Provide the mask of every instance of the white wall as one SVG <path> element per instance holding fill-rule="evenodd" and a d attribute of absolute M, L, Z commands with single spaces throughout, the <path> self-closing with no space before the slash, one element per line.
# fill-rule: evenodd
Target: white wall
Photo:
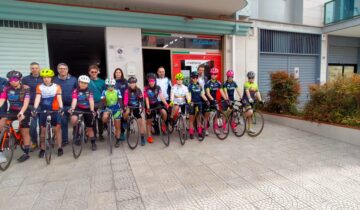
<path fill-rule="evenodd" d="M 327 78 L 328 59 L 328 36 L 325 34 L 322 35 L 321 48 L 321 53 L 320 70 L 320 83 L 323 84 L 326 82 Z"/>
<path fill-rule="evenodd" d="M 124 72 L 125 77 L 127 78 L 132 75 L 135 75 L 138 80 L 139 87 L 143 88 L 143 69 L 142 48 L 142 44 L 141 29 L 123 28 L 107 27 L 105 31 L 106 49 L 107 63 L 108 75 L 112 75 L 115 68 L 120 67 Z M 118 48 L 122 50 L 124 54 L 120 55 L 117 52 Z"/>
<path fill-rule="evenodd" d="M 303 24 L 306 25 L 319 26 L 323 26 L 324 12 L 324 5 L 325 1 L 323 0 L 302 0 L 304 1 L 303 4 L 304 9 L 303 12 Z"/>

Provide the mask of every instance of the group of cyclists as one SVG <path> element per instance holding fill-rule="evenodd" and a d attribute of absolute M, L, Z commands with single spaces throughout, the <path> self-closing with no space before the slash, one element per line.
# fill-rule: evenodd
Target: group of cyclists
<path fill-rule="evenodd" d="M 36 143 L 32 128 L 35 120 L 35 130 L 38 121 L 40 128 L 39 158 L 44 157 L 45 149 L 45 125 L 48 115 L 44 111 L 51 111 L 51 124 L 54 130 L 58 151 L 57 155 L 62 157 L 64 144 L 63 140 L 67 138 L 67 129 L 68 123 L 66 115 L 70 116 L 69 120 L 72 126 L 77 126 L 79 113 L 83 113 L 87 137 L 90 141 L 92 150 L 96 150 L 96 139 L 103 140 L 101 127 L 110 120 L 114 121 L 115 148 L 125 139 L 124 131 L 127 127 L 127 120 L 131 114 L 136 118 L 140 129 L 140 142 L 143 147 L 146 143 L 145 136 L 147 134 L 147 142 L 151 144 L 154 140 L 152 136 L 154 132 L 153 120 L 155 115 L 159 115 L 162 119 L 160 129 L 165 133 L 169 124 L 173 126 L 180 112 L 185 114 L 185 108 L 188 108 L 189 120 L 188 132 L 191 140 L 195 133 L 200 136 L 208 134 L 208 126 L 201 126 L 195 127 L 195 110 L 202 113 L 206 121 L 210 121 L 210 112 L 217 108 L 213 105 L 218 104 L 218 92 L 221 97 L 221 106 L 223 111 L 227 111 L 235 100 L 235 91 L 243 104 L 245 117 L 250 118 L 252 114 L 252 109 L 251 105 L 255 100 L 262 101 L 257 85 L 254 81 L 255 73 L 251 71 L 247 73 L 248 80 L 244 85 L 244 90 L 242 95 L 240 88 L 234 80 L 234 71 L 229 69 L 226 73 L 226 80 L 223 85 L 219 80 L 219 69 L 211 67 L 209 80 L 205 75 L 205 65 L 200 65 L 197 70 L 191 72 L 189 85 L 183 84 L 185 74 L 179 73 L 175 75 L 176 83 L 172 85 L 170 80 L 165 76 L 165 71 L 164 67 L 159 67 L 157 73 L 150 73 L 146 75 L 146 85 L 143 92 L 137 85 L 137 78 L 132 76 L 126 80 L 120 68 L 115 69 L 113 76 L 103 80 L 97 78 L 100 69 L 92 64 L 89 68 L 89 75 L 80 75 L 74 84 L 62 83 L 61 81 L 71 80 L 72 76 L 66 74 L 63 80 L 59 80 L 61 75 L 56 76 L 53 70 L 46 68 L 39 71 L 40 80 L 30 84 L 27 77 L 23 78 L 21 72 L 14 70 L 8 72 L 6 76 L 8 80 L 0 95 L 0 108 L 9 104 L 4 116 L 0 115 L 0 130 L 2 131 L 7 120 L 19 120 L 19 129 L 23 139 L 24 154 L 17 161 L 23 162 L 30 158 L 29 153 Z M 7 161 L 0 148 L 0 164 Z M 67 69 L 67 64 L 58 64 L 59 75 L 63 68 Z M 145 113 L 145 122 L 142 116 L 142 109 Z M 35 65 L 40 66 L 36 63 L 32 63 L 31 66 Z M 95 120 L 99 120 L 96 127 Z M 65 126 L 63 122 L 65 118 Z"/>

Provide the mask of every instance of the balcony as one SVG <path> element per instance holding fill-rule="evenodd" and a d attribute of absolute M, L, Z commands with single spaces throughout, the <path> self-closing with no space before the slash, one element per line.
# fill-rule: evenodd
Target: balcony
<path fill-rule="evenodd" d="M 325 2 L 324 11 L 324 25 L 328 25 L 351 19 L 356 17 L 360 17 L 360 0 L 333 0 L 326 3 Z"/>

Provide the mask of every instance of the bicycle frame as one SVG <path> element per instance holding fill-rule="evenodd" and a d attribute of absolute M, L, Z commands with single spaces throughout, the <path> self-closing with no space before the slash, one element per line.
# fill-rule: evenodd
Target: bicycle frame
<path fill-rule="evenodd" d="M 20 132 L 15 130 L 12 126 L 12 120 L 6 120 L 5 125 L 4 127 L 5 131 L 1 144 L 1 148 L 4 148 L 5 140 L 8 136 L 13 135 L 20 145 L 22 142 L 22 137 Z M 20 127 L 19 128 L 20 130 Z"/>

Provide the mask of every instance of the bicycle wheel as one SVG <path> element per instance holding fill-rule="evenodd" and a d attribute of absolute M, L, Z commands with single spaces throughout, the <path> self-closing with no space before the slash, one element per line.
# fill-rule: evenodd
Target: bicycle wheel
<path fill-rule="evenodd" d="M 246 124 L 245 119 L 243 116 L 242 112 L 236 110 L 232 112 L 231 113 L 229 119 L 229 126 L 234 134 L 235 136 L 240 137 L 244 135 L 246 131 Z"/>
<path fill-rule="evenodd" d="M 126 131 L 127 142 L 130 149 L 132 149 L 132 150 L 136 148 L 138 144 L 140 136 L 140 130 L 138 122 L 136 118 L 133 117 L 132 116 L 128 122 L 128 127 Z"/>
<path fill-rule="evenodd" d="M 108 139 L 109 151 L 111 155 L 113 150 L 113 146 L 114 142 L 113 144 L 114 138 L 113 133 L 112 129 L 113 131 L 113 121 L 112 117 L 111 117 L 108 122 L 108 130 L 107 128 L 108 134 Z"/>
<path fill-rule="evenodd" d="M 187 134 L 185 118 L 186 117 L 180 116 L 179 117 L 177 125 L 177 128 L 179 135 L 181 145 L 184 145 L 186 140 L 187 140 Z"/>
<path fill-rule="evenodd" d="M 75 133 L 74 138 L 72 144 L 73 155 L 76 160 L 81 154 L 82 150 L 82 148 L 84 143 L 85 135 L 84 123 L 82 122 L 78 124 L 75 129 Z"/>
<path fill-rule="evenodd" d="M 165 145 L 165 146 L 169 146 L 170 140 L 170 133 L 168 129 L 168 125 L 167 127 L 166 122 L 164 122 L 165 124 L 165 131 L 163 131 L 162 127 L 163 121 L 161 117 L 160 116 L 158 120 L 159 122 L 159 127 L 160 133 L 162 140 Z"/>
<path fill-rule="evenodd" d="M 169 119 L 167 124 L 168 126 L 169 133 L 172 134 L 175 129 L 175 126 L 177 122 L 176 123 L 177 120 L 172 123 L 171 123 Z"/>
<path fill-rule="evenodd" d="M 0 149 L 3 153 L 4 157 L 6 158 L 6 162 L 0 164 L 0 170 L 3 171 L 7 170 L 11 163 L 13 157 L 14 149 L 14 144 L 15 140 L 13 136 L 11 134 L 9 137 L 9 133 L 7 131 L 3 130 L 0 135 L 0 139 L 2 139 L 1 144 L 1 149 Z M 6 135 L 5 137 L 4 139 L 4 135 Z"/>
<path fill-rule="evenodd" d="M 214 132 L 218 139 L 222 140 L 226 139 L 229 133 L 229 127 L 227 124 L 227 119 L 226 115 L 222 112 L 221 111 L 217 111 L 214 116 L 213 119 L 213 128 Z"/>
<path fill-rule="evenodd" d="M 254 110 L 253 114 L 250 120 L 247 120 L 247 134 L 252 137 L 255 137 L 259 135 L 262 131 L 264 127 L 264 119 L 263 115 L 259 112 Z"/>
<path fill-rule="evenodd" d="M 194 122 L 194 124 L 195 130 L 199 131 L 199 127 L 202 135 L 198 135 L 200 134 L 199 132 L 196 132 L 197 133 L 197 137 L 199 141 L 203 141 L 205 137 L 205 128 L 207 125 L 206 121 L 203 115 L 204 114 L 202 114 L 198 112 L 196 115 Z"/>
<path fill-rule="evenodd" d="M 45 159 L 47 164 L 50 164 L 51 160 L 52 148 L 52 137 L 53 139 L 52 129 L 50 124 L 48 124 L 46 125 L 46 129 L 45 146 Z"/>

